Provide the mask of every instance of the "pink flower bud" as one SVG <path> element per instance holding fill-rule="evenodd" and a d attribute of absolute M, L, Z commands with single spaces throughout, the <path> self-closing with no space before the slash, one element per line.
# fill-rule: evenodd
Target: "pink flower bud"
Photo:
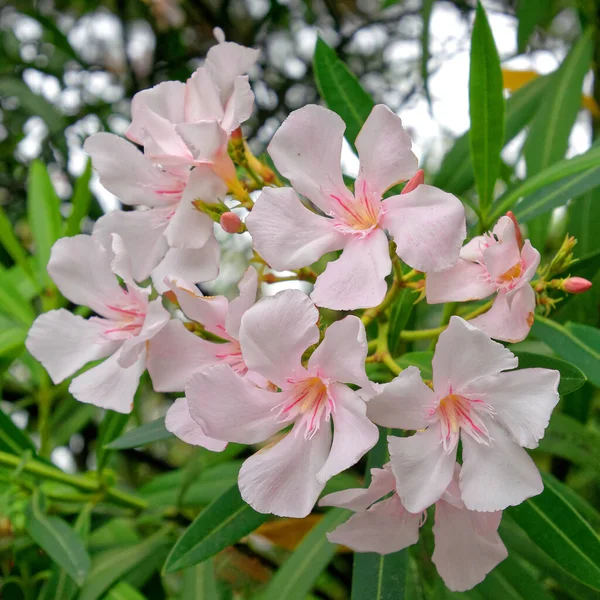
<path fill-rule="evenodd" d="M 563 283 L 562 289 L 566 292 L 573 294 L 577 294 L 585 292 L 592 287 L 592 282 L 584 278 L 578 277 L 571 277 L 564 280 Z"/>
<path fill-rule="evenodd" d="M 403 194 L 411 192 L 415 189 L 420 185 L 424 183 L 424 173 L 423 169 L 419 169 L 416 173 L 406 184 L 401 193 Z"/>
<path fill-rule="evenodd" d="M 226 212 L 221 215 L 220 220 L 220 224 L 224 231 L 231 234 L 238 233 L 243 229 L 243 225 L 239 217 L 235 213 L 231 212 Z"/>
<path fill-rule="evenodd" d="M 508 211 L 506 215 L 507 216 L 513 221 L 515 227 L 515 231 L 517 242 L 520 250 L 523 246 L 523 238 L 521 230 L 517 220 L 516 217 L 512 211 Z"/>

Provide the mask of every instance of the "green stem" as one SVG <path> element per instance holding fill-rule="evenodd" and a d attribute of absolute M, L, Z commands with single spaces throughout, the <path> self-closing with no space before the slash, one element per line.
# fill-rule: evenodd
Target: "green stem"
<path fill-rule="evenodd" d="M 22 471 L 48 479 L 69 485 L 78 489 L 93 492 L 99 492 L 103 494 L 106 499 L 137 509 L 144 509 L 148 506 L 145 500 L 128 493 L 112 487 L 106 487 L 101 481 L 77 475 L 68 474 L 58 469 L 34 459 L 30 459 L 24 462 L 19 456 L 0 451 L 0 464 L 10 467 L 17 468 L 21 467 Z"/>
<path fill-rule="evenodd" d="M 44 374 L 38 394 L 38 429 L 40 437 L 40 456 L 47 458 L 50 456 L 51 447 L 50 446 L 50 412 L 52 401 L 52 394 L 48 382 L 47 376 Z"/>
<path fill-rule="evenodd" d="M 396 254 L 394 252 L 392 259 L 394 278 L 393 282 L 386 296 L 381 304 L 364 312 L 361 318 L 362 323 L 366 326 L 376 319 L 387 310 L 388 307 L 393 303 L 403 286 L 403 277 L 400 262 Z"/>

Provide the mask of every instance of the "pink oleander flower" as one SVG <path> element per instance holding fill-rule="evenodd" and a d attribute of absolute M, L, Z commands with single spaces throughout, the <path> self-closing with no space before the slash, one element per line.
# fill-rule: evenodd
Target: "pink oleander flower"
<path fill-rule="evenodd" d="M 535 293 L 529 283 L 535 274 L 540 261 L 540 255 L 527 239 L 523 244 L 519 243 L 519 232 L 514 222 L 508 215 L 499 219 L 491 234 L 475 237 L 461 249 L 460 258 L 454 266 L 440 273 L 428 273 L 426 280 L 426 296 L 429 304 L 483 299 L 496 294 L 491 309 L 469 322 L 484 331 L 491 337 L 502 341 L 515 342 L 523 340 L 528 334 L 533 323 L 536 303 Z"/>
<path fill-rule="evenodd" d="M 218 36 L 219 42 L 209 50 L 204 64 L 184 83 L 173 81 L 163 82 L 150 89 L 138 92 L 132 100 L 132 123 L 125 134 L 129 139 L 144 147 L 145 154 L 154 161 L 164 165 L 209 165 L 228 183 L 235 178 L 235 168 L 227 152 L 227 143 L 231 133 L 250 117 L 253 106 L 254 97 L 246 74 L 258 59 L 259 51 L 230 42 L 226 42 Z"/>
<path fill-rule="evenodd" d="M 134 395 L 146 365 L 147 343 L 169 322 L 169 313 L 163 308 L 160 298 L 149 302 L 150 288 L 141 288 L 135 283 L 122 240 L 115 234 L 110 248 L 101 245 L 97 239 L 87 235 L 59 239 L 53 247 L 48 267 L 48 272 L 62 294 L 73 303 L 89 307 L 98 315 L 85 320 L 65 309 L 53 310 L 39 316 L 31 327 L 26 342 L 27 349 L 46 369 L 56 385 L 90 362 L 106 358 L 102 363 L 74 378 L 68 389 L 77 400 L 123 413 L 129 413 L 132 409 Z M 118 277 L 123 281 L 124 286 L 120 285 Z"/>
<path fill-rule="evenodd" d="M 313 104 L 292 112 L 276 133 L 268 149 L 277 169 L 290 180 L 293 188 L 264 188 L 246 223 L 258 252 L 274 269 L 283 270 L 300 268 L 312 264 L 328 252 L 343 249 L 340 258 L 329 263 L 317 280 L 311 297 L 317 305 L 340 310 L 374 307 L 382 301 L 387 290 L 385 278 L 392 270 L 386 229 L 395 242 L 398 256 L 414 269 L 427 272 L 446 269 L 455 263 L 466 234 L 464 208 L 458 199 L 432 186 L 421 184 L 422 172 L 406 185 L 409 192 L 382 200 L 384 192 L 397 183 L 411 178 L 417 172 L 417 160 L 411 150 L 411 143 L 399 117 L 383 105 L 375 106 L 355 142 L 361 163 L 353 194 L 344 184 L 340 163 L 342 143 L 345 126 L 341 118 L 331 111 Z M 324 215 L 316 214 L 303 205 L 297 194 L 307 197 Z"/>
<path fill-rule="evenodd" d="M 462 467 L 459 483 L 462 500 L 468 509 L 479 511 L 497 511 L 519 503 L 542 492 L 543 484 L 537 467 L 523 448 L 535 448 L 543 436 L 553 409 L 559 401 L 558 389 L 559 371 L 539 368 L 515 370 L 519 360 L 507 349 L 459 317 L 453 316 L 446 330 L 440 335 L 433 360 L 433 390 L 422 382 L 418 368 L 409 367 L 391 382 L 380 387 L 380 393 L 368 402 L 368 415 L 374 423 L 388 427 L 418 430 L 411 438 L 388 437 L 392 468 L 397 480 L 397 492 L 409 512 L 418 513 L 437 501 L 444 492 L 452 479 L 459 439 L 462 444 Z"/>
<path fill-rule="evenodd" d="M 291 429 L 244 462 L 239 475 L 240 492 L 245 501 L 259 512 L 291 517 L 303 517 L 310 513 L 327 480 L 356 463 L 378 440 L 378 429 L 367 417 L 365 402 L 347 384 L 353 384 L 367 390 L 373 390 L 365 372 L 367 345 L 364 327 L 358 318 L 351 315 L 327 327 L 324 339 L 304 366 L 302 357 L 306 350 L 319 341 L 318 311 L 306 295 L 298 290 L 287 290 L 262 299 L 242 315 L 239 340 L 245 365 L 272 383 L 271 389 L 260 389 L 247 378 L 242 378 L 227 364 L 213 366 L 196 373 L 187 381 L 186 392 L 191 415 L 206 434 L 217 439 L 246 444 L 254 444 L 267 440 L 291 424 Z"/>
<path fill-rule="evenodd" d="M 226 195 L 227 188 L 224 182 L 205 165 L 192 169 L 188 166 L 163 168 L 154 163 L 131 143 L 113 134 L 99 133 L 87 139 L 83 147 L 89 155 L 104 187 L 119 197 L 124 204 L 139 206 L 142 210 L 110 212 L 99 219 L 94 226 L 94 235 L 102 237 L 104 244 L 114 232 L 121 236 L 131 260 L 134 278 L 141 282 L 151 275 L 156 288 L 163 292 L 165 276 L 172 276 L 196 282 L 212 280 L 218 275 L 220 250 L 214 235 L 214 224 L 210 217 L 196 209 L 192 203 L 197 198 L 206 203 L 217 202 Z"/>
<path fill-rule="evenodd" d="M 455 463 L 453 477 L 449 485 L 435 504 L 435 522 L 433 529 L 435 548 L 432 559 L 447 587 L 453 591 L 466 591 L 484 580 L 485 576 L 509 555 L 497 531 L 502 517 L 502 511 L 483 513 L 467 509 L 461 499 L 458 483 L 461 466 Z M 396 482 L 389 463 L 381 469 L 371 469 L 372 481 L 367 489 L 350 489 L 327 495 L 318 503 L 322 506 L 335 506 L 352 510 L 357 513 L 326 536 L 331 542 L 344 545 L 358 552 L 394 553 L 418 542 L 419 529 L 428 514 L 424 511 L 415 514 L 407 511 L 395 490 Z M 391 492 L 395 492 L 390 497 L 380 500 Z"/>
<path fill-rule="evenodd" d="M 241 319 L 244 313 L 255 303 L 258 286 L 257 272 L 250 266 L 239 283 L 239 296 L 230 302 L 224 296 L 204 297 L 195 286 L 179 281 L 169 281 L 169 285 L 184 313 L 191 321 L 202 324 L 205 330 L 226 341 L 222 343 L 212 342 L 201 338 L 188 330 L 180 320 L 171 320 L 149 344 L 148 369 L 155 390 L 161 392 L 183 392 L 188 379 L 193 373 L 205 367 L 220 364 L 228 364 L 239 376 L 247 376 L 257 385 L 263 386 L 268 383 L 256 373 L 249 372 L 242 356 L 238 339 Z M 166 414 L 166 428 L 187 443 L 202 446 L 214 451 L 222 451 L 228 443 L 205 436 L 201 427 L 191 418 L 187 398 L 178 398 Z"/>

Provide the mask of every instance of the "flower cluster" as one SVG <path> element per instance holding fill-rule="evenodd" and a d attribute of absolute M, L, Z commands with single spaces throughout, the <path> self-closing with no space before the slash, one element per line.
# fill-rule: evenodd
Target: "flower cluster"
<path fill-rule="evenodd" d="M 552 284 L 533 280 L 541 258 L 510 216 L 502 217 L 491 232 L 468 240 L 464 207 L 456 197 L 426 183 L 399 117 L 383 105 L 375 106 L 356 140 L 361 167 L 352 191 L 345 185 L 340 163 L 345 124 L 333 111 L 312 104 L 291 113 L 276 133 L 267 150 L 279 174 L 253 155 L 241 135 L 240 126 L 252 113 L 253 97 L 247 74 L 257 60 L 258 52 L 223 40 L 222 34 L 202 65 L 187 82 L 165 82 L 134 96 L 128 140 L 100 132 L 84 143 L 104 186 L 135 210 L 110 212 L 97 221 L 93 233 L 57 241 L 47 270 L 66 299 L 95 313 L 87 319 L 62 309 L 40 315 L 29 333 L 26 346 L 58 384 L 94 361 L 102 360 L 71 380 L 69 390 L 77 400 L 124 413 L 130 412 L 141 374 L 147 369 L 156 391 L 181 393 L 166 415 L 166 427 L 185 442 L 221 452 L 229 442 L 260 446 L 238 473 L 241 496 L 258 512 L 301 518 L 312 512 L 328 480 L 355 464 L 379 441 L 379 426 L 416 433 L 388 436 L 390 462 L 373 471 L 369 488 L 345 490 L 323 497 L 319 504 L 347 507 L 357 513 L 330 534 L 330 539 L 361 552 L 392 553 L 415 543 L 428 509 L 435 509 L 433 561 L 450 590 L 468 590 L 508 555 L 497 532 L 503 510 L 543 491 L 541 475 L 524 448 L 536 448 L 558 401 L 559 372 L 546 369 L 518 369 L 518 359 L 498 341 L 524 340 L 533 324 L 537 292 Z M 438 340 L 433 361 L 433 380 L 424 382 L 417 367 L 399 368 L 385 346 L 369 345 L 365 324 L 386 322 L 386 312 L 401 287 L 417 290 L 432 304 L 494 298 L 465 319 L 453 315 Z M 213 230 L 218 222 L 231 234 L 248 229 L 255 252 L 234 299 L 204 296 L 196 285 L 216 278 L 221 254 Z M 293 272 L 297 278 L 315 283 L 311 295 L 292 288 L 259 299 L 261 284 L 281 277 L 269 269 Z M 384 384 L 372 383 L 365 366 L 382 358 L 398 377 Z M 225 199 L 249 210 L 244 224 L 226 207 Z M 583 291 L 585 281 L 560 284 L 565 291 Z M 367 309 L 361 316 L 336 314 L 318 307 L 341 311 Z M 336 252 L 323 269 L 322 256 Z"/>

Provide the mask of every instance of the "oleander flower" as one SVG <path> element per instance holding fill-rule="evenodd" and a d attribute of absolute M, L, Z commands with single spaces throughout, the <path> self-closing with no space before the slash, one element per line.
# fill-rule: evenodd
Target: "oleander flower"
<path fill-rule="evenodd" d="M 519 360 L 506 348 L 459 317 L 453 316 L 446 330 L 440 335 L 433 360 L 433 390 L 423 383 L 418 368 L 409 367 L 390 383 L 381 386 L 380 393 L 368 402 L 368 415 L 372 421 L 382 426 L 418 430 L 412 437 L 388 437 L 392 468 L 397 480 L 397 492 L 407 510 L 418 513 L 437 501 L 445 491 L 452 479 L 459 439 L 462 444 L 462 468 L 459 481 L 462 501 L 469 510 L 496 511 L 519 503 L 542 492 L 543 486 L 539 471 L 524 448 L 535 448 L 543 435 L 558 399 L 559 371 L 540 368 L 515 370 Z"/>
<path fill-rule="evenodd" d="M 466 235 L 464 207 L 457 198 L 434 187 L 423 184 L 421 172 L 407 186 L 404 193 L 383 200 L 383 193 L 397 183 L 411 179 L 417 171 L 417 160 L 411 150 L 410 138 L 404 130 L 400 118 L 384 105 L 375 106 L 355 141 L 361 163 L 353 194 L 344 184 L 340 161 L 345 124 L 334 112 L 311 104 L 290 114 L 273 137 L 268 150 L 279 172 L 290 180 L 293 188 L 264 188 L 246 223 L 257 251 L 274 269 L 283 270 L 300 268 L 312 264 L 328 252 L 343 250 L 340 258 L 329 263 L 317 280 L 311 297 L 317 305 L 333 309 L 346 310 L 377 306 L 383 299 L 387 289 L 385 279 L 391 270 L 387 229 L 395 243 L 398 256 L 410 266 L 420 271 L 430 272 L 449 268 L 458 260 L 460 247 Z M 324 214 L 313 213 L 299 200 L 298 193 L 307 198 Z"/>
<path fill-rule="evenodd" d="M 458 483 L 461 466 L 455 463 L 453 479 L 435 504 L 435 522 L 433 529 L 435 547 L 432 560 L 446 585 L 452 591 L 466 591 L 484 580 L 485 576 L 509 555 L 497 531 L 502 517 L 501 511 L 491 512 L 478 512 L 467 509 L 461 499 Z M 356 513 L 346 522 L 327 535 L 329 541 L 347 546 L 358 552 L 372 552 L 387 554 L 399 551 L 417 542 L 420 528 L 427 516 L 425 511 L 415 514 L 407 511 L 395 490 L 396 481 L 388 462 L 382 469 L 371 469 L 372 481 L 367 489 L 350 489 L 328 495 L 318 503 L 322 506 L 335 506 L 352 510 Z M 392 492 L 391 497 L 382 498 Z"/>
<path fill-rule="evenodd" d="M 491 233 L 475 237 L 461 249 L 460 258 L 454 266 L 442 272 L 428 274 L 426 280 L 426 295 L 428 303 L 458 302 L 481 299 L 496 295 L 492 307 L 485 313 L 469 322 L 484 331 L 492 338 L 510 342 L 522 341 L 528 334 L 533 323 L 536 303 L 534 291 L 529 283 L 535 274 L 540 261 L 540 254 L 527 239 L 521 244 L 519 228 L 509 216 L 503 216 L 498 222 Z"/>
<path fill-rule="evenodd" d="M 267 389 L 258 388 L 248 377 L 242 378 L 229 364 L 220 364 L 195 373 L 188 381 L 186 392 L 191 416 L 211 438 L 246 444 L 255 444 L 267 440 L 288 426 L 292 428 L 245 461 L 239 473 L 239 485 L 242 496 L 256 511 L 291 517 L 304 517 L 311 511 L 327 480 L 356 463 L 378 440 L 378 429 L 367 417 L 365 401 L 346 384 L 352 384 L 372 392 L 372 386 L 365 373 L 367 346 L 364 327 L 358 318 L 349 316 L 329 326 L 321 343 L 305 363 L 302 358 L 307 349 L 319 341 L 318 311 L 306 295 L 298 290 L 286 290 L 272 297 L 265 297 L 244 313 L 239 332 L 239 341 L 245 365 L 273 384 Z"/>
<path fill-rule="evenodd" d="M 147 343 L 169 322 L 169 314 L 163 307 L 160 298 L 149 301 L 150 288 L 141 288 L 135 282 L 122 240 L 114 234 L 110 248 L 104 247 L 94 236 L 78 235 L 74 237 L 60 239 L 54 244 L 48 266 L 48 272 L 62 294 L 71 302 L 91 308 L 97 314 L 87 320 L 65 309 L 53 310 L 39 316 L 31 327 L 26 342 L 27 349 L 45 367 L 54 383 L 58 384 L 90 362 L 102 359 L 106 360 L 73 378 L 68 390 L 77 400 L 124 413 L 132 411 L 134 395 L 146 365 Z"/>

